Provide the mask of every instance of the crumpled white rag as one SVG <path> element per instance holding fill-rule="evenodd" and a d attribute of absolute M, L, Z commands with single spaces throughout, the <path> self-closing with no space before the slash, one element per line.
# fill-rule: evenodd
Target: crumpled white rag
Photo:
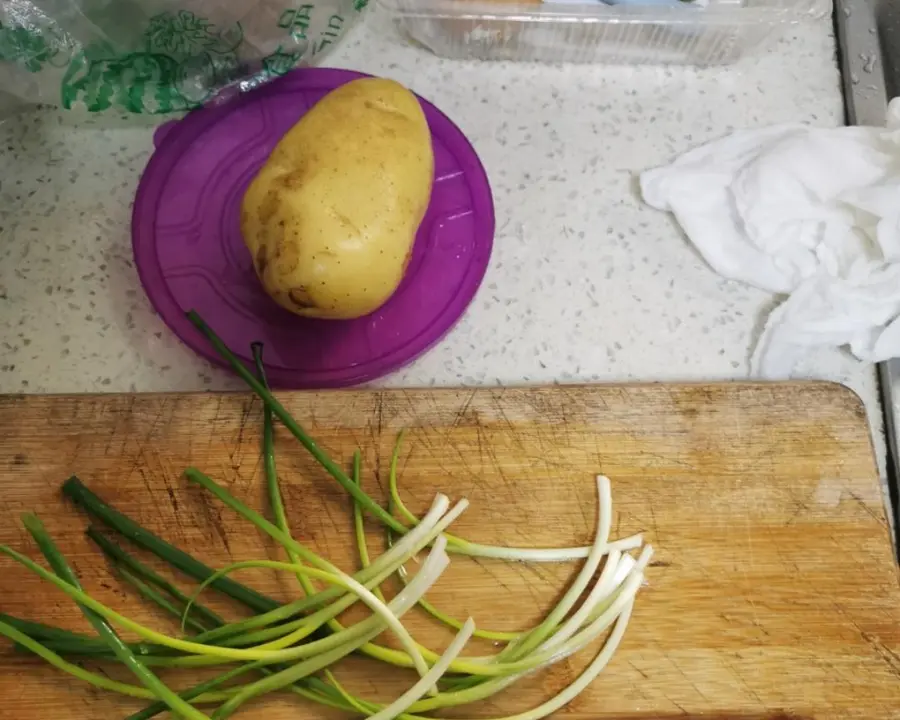
<path fill-rule="evenodd" d="M 788 377 L 802 357 L 815 346 L 848 347 L 860 360 L 878 362 L 900 354 L 900 97 L 892 103 L 886 128 L 856 127 L 818 129 L 800 125 L 787 125 L 739 132 L 689 152 L 669 166 L 645 172 L 640 179 L 644 201 L 658 209 L 672 212 L 689 238 L 712 268 L 724 276 L 787 297 L 770 315 L 752 355 L 751 373 L 764 377 Z"/>

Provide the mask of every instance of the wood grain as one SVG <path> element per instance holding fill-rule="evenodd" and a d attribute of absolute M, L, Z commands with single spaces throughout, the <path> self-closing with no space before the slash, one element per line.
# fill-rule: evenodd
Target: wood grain
<path fill-rule="evenodd" d="M 624 643 L 605 673 L 559 717 L 628 719 L 685 718 L 831 720 L 900 718 L 900 594 L 863 406 L 851 392 L 833 384 L 801 384 L 681 386 L 610 386 L 462 391 L 409 391 L 285 394 L 282 400 L 330 453 L 347 463 L 355 446 L 364 449 L 364 486 L 383 499 L 392 444 L 401 427 L 408 433 L 400 465 L 402 489 L 414 510 L 422 511 L 438 489 L 472 503 L 455 530 L 480 542 L 529 546 L 587 544 L 595 521 L 594 475 L 601 471 L 612 478 L 616 535 L 643 531 L 658 551 Z M 165 629 L 175 627 L 112 579 L 95 549 L 83 538 L 87 518 L 60 498 L 58 487 L 73 472 L 113 505 L 214 565 L 276 554 L 269 541 L 179 476 L 183 468 L 195 464 L 254 506 L 264 507 L 259 450 L 260 404 L 248 395 L 129 395 L 0 398 L 1 541 L 37 555 L 17 519 L 22 511 L 37 510 L 97 597 Z M 544 612 L 576 570 L 570 565 L 516 565 L 458 558 L 430 597 L 439 607 L 493 629 L 525 628 Z M 294 534 L 345 568 L 355 568 L 347 500 L 291 437 L 278 432 L 280 471 Z M 121 717 L 142 704 L 87 689 L 32 659 L 4 651 L 0 658 L 0 719 Z M 0 610 L 77 629 L 87 627 L 68 600 L 4 559 L 0 576 Z M 496 717 L 538 705 L 576 676 L 588 658 L 580 657 L 524 681 L 489 703 L 449 713 L 454 717 Z M 356 692 L 382 699 L 400 691 L 412 676 L 361 659 L 348 662 L 339 673 Z M 264 700 L 239 715 L 277 720 L 338 717 L 283 697 Z M 418 612 L 409 621 L 416 638 L 439 650 L 451 635 Z M 284 599 L 296 593 L 289 579 L 250 570 L 241 579 Z M 236 611 L 213 593 L 208 599 L 222 611 Z M 372 527 L 373 550 L 381 547 L 380 533 Z"/>

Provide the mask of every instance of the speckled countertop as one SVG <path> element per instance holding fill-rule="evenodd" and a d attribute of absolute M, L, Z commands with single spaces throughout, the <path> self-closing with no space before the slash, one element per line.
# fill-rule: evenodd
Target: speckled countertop
<path fill-rule="evenodd" d="M 482 156 L 494 188 L 499 230 L 488 276 L 473 306 L 453 333 L 415 364 L 381 381 L 386 386 L 744 378 L 752 339 L 773 299 L 764 293 L 717 278 L 688 246 L 669 217 L 641 206 L 635 191 L 635 172 L 666 162 L 685 149 L 734 129 L 795 120 L 835 126 L 842 122 L 842 102 L 830 19 L 796 28 L 764 54 L 723 69 L 480 64 L 441 60 L 402 44 L 377 16 L 355 31 L 331 58 L 331 64 L 395 77 L 435 102 L 465 130 Z M 236 382 L 183 348 L 154 314 L 142 292 L 130 255 L 129 213 L 137 180 L 151 152 L 151 120 L 94 123 L 41 110 L 26 113 L 0 126 L 0 392 L 147 391 L 231 388 Z M 803 373 L 846 383 L 864 397 L 876 428 L 881 424 L 873 369 L 831 351 L 812 359 Z"/>

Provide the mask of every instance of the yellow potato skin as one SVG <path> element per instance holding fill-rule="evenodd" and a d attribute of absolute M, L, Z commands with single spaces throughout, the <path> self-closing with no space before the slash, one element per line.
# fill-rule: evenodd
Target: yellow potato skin
<path fill-rule="evenodd" d="M 398 287 L 406 268 L 416 233 L 429 204 L 433 180 L 434 162 L 430 131 L 418 99 L 403 86 L 391 80 L 368 78 L 349 82 L 326 95 L 285 134 L 246 191 L 242 202 L 241 229 L 258 275 L 267 293 L 283 307 L 301 316 L 347 320 L 366 315 L 380 307 Z"/>

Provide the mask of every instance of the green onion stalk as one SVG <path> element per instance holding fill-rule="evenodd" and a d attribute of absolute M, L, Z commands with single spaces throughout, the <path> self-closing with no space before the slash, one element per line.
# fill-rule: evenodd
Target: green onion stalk
<path fill-rule="evenodd" d="M 104 616 L 88 604 L 81 602 L 79 607 L 89 622 L 95 629 L 102 640 L 107 643 L 120 662 L 134 674 L 147 689 L 151 691 L 156 698 L 166 704 L 176 716 L 191 720 L 207 720 L 208 716 L 199 711 L 172 691 L 148 668 L 139 659 L 121 639 Z M 89 600 L 93 600 L 82 591 L 79 580 L 37 516 L 33 514 L 22 515 L 22 523 L 32 536 L 51 567 L 56 574 L 46 573 L 57 581 L 59 587 L 70 594 L 80 594 Z"/>
<path fill-rule="evenodd" d="M 182 637 L 176 637 L 138 623 L 87 593 L 36 515 L 23 515 L 23 522 L 49 564 L 50 571 L 11 547 L 0 546 L 0 552 L 71 597 L 96 631 L 96 637 L 0 614 L 0 634 L 58 669 L 97 688 L 153 702 L 126 720 L 146 720 L 165 710 L 187 720 L 225 720 L 250 701 L 273 692 L 288 692 L 307 701 L 380 720 L 421 720 L 429 714 L 485 700 L 513 684 L 580 651 L 605 636 L 600 652 L 577 679 L 548 701 L 531 710 L 499 720 L 538 720 L 566 705 L 592 682 L 608 663 L 624 634 L 653 549 L 647 545 L 636 560 L 629 553 L 643 545 L 640 535 L 611 541 L 612 507 L 610 482 L 597 477 L 598 513 L 594 540 L 590 546 L 554 549 L 506 548 L 472 543 L 447 531 L 468 504 L 438 495 L 425 515 L 417 517 L 405 506 L 399 492 L 397 472 L 402 432 L 392 452 L 386 510 L 363 490 L 360 452 L 355 450 L 349 474 L 320 447 L 273 396 L 266 380 L 261 344 L 251 346 L 256 374 L 246 368 L 195 312 L 188 317 L 263 401 L 262 456 L 271 521 L 252 509 L 198 469 L 188 468 L 184 475 L 276 542 L 287 559 L 246 559 L 216 570 L 161 538 L 105 503 L 74 476 L 63 484 L 63 493 L 109 530 L 148 551 L 199 583 L 194 593 L 185 593 L 162 575 L 145 565 L 94 525 L 87 532 L 117 575 L 144 600 L 182 622 Z M 476 629 L 473 619 L 459 620 L 429 603 L 425 596 L 449 564 L 447 553 L 525 562 L 583 561 L 580 570 L 559 601 L 534 628 L 516 632 Z M 292 536 L 279 483 L 275 452 L 275 417 L 347 492 L 352 502 L 352 528 L 360 561 L 356 573 L 345 573 Z M 396 700 L 383 705 L 352 694 L 340 684 L 332 670 L 350 654 L 363 654 L 385 665 L 415 669 L 419 678 Z M 283 604 L 231 578 L 232 573 L 249 568 L 265 568 L 290 574 L 297 580 L 300 596 Z M 402 616 L 416 606 L 458 633 L 442 654 L 417 643 L 402 623 Z M 218 676 L 176 693 L 150 670 L 154 667 L 228 666 Z M 255 613 L 250 617 L 230 622 L 198 601 L 207 588 L 222 593 Z M 117 662 L 130 669 L 140 684 L 117 682 L 67 660 L 68 655 Z M 379 520 L 389 537 L 387 550 L 373 560 L 366 544 L 364 514 Z M 472 636 L 505 646 L 493 656 L 466 656 L 463 651 Z M 336 618 L 356 603 L 367 606 L 372 615 L 347 627 Z M 389 600 L 380 587 L 395 574 L 403 581 L 398 594 Z M 418 573 L 410 579 L 405 565 L 421 551 L 429 551 Z M 388 629 L 401 641 L 399 650 L 373 642 Z M 115 628 L 131 631 L 139 641 L 123 643 Z M 197 707 L 217 705 L 209 716 Z"/>
<path fill-rule="evenodd" d="M 395 532 L 403 534 L 409 531 L 409 527 L 395 518 L 375 501 L 358 485 L 346 473 L 308 434 L 262 382 L 253 375 L 198 314 L 192 310 L 186 316 L 207 339 L 215 350 L 263 401 L 288 430 L 319 463 L 364 510 Z M 482 545 L 452 535 L 447 537 L 448 547 L 451 552 L 479 557 L 534 562 L 558 562 L 586 558 L 590 547 L 546 549 L 520 549 Z"/>

